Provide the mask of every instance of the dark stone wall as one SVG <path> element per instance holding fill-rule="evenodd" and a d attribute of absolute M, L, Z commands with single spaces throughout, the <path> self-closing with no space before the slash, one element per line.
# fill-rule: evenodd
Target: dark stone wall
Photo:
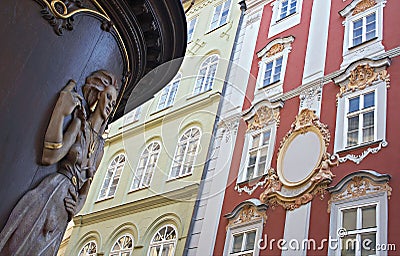
<path fill-rule="evenodd" d="M 101 69 L 106 69 L 117 75 L 120 80 L 123 72 L 123 59 L 116 40 L 111 33 L 106 32 L 101 29 L 101 21 L 93 17 L 82 15 L 75 17 L 74 27 L 73 31 L 65 31 L 63 36 L 56 35 L 52 27 L 41 15 L 41 6 L 33 0 L 1 0 L 0 5 L 0 110 L 0 194 L 2 198 L 0 205 L 0 231 L 5 224 L 12 209 L 24 193 L 38 184 L 42 178 L 56 170 L 56 166 L 43 167 L 39 163 L 42 151 L 43 140 L 52 110 L 59 92 L 70 79 L 74 79 L 79 86 L 83 85 L 85 78 L 94 71 Z"/>

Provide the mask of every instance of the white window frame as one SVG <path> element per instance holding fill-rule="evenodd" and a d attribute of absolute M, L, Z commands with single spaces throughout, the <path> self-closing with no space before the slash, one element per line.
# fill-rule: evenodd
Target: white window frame
<path fill-rule="evenodd" d="M 266 128 L 255 131 L 248 132 L 246 135 L 242 154 L 240 172 L 236 183 L 243 183 L 256 178 L 261 177 L 267 173 L 271 166 L 271 162 L 274 150 L 276 137 L 276 124 L 274 123 L 267 126 Z M 255 171 L 251 179 L 247 179 L 247 169 L 249 162 L 250 151 L 254 136 L 268 131 L 270 129 L 270 137 L 265 165 L 265 170 L 257 176 Z M 258 166 L 259 157 L 258 156 L 255 165 Z M 261 144 L 261 139 L 260 142 Z"/>
<path fill-rule="evenodd" d="M 383 9 L 386 3 L 386 0 L 376 0 L 377 4 L 362 12 L 353 15 L 353 8 L 362 0 L 354 0 L 345 8 L 339 12 L 341 16 L 345 18 L 343 25 L 345 30 L 343 44 L 343 61 L 340 68 L 342 68 L 355 61 L 364 57 L 372 57 L 376 55 L 385 51 L 384 47 L 382 43 L 383 37 Z M 353 43 L 353 28 L 354 22 L 371 14 L 376 13 L 376 19 L 375 23 L 376 29 L 374 38 L 354 46 Z"/>
<path fill-rule="evenodd" d="M 171 167 L 168 180 L 176 179 L 182 177 L 188 176 L 192 174 L 194 169 L 196 160 L 199 152 L 200 143 L 201 141 L 202 133 L 200 128 L 195 126 L 185 130 L 179 138 L 177 146 L 175 152 L 173 161 Z M 185 172 L 184 173 L 185 167 L 185 163 L 188 157 L 188 147 L 191 142 L 195 141 L 196 140 L 197 140 L 196 151 L 194 155 L 193 160 L 189 169 L 189 171 Z M 191 137 L 187 139 L 183 139 L 183 135 L 184 136 L 188 133 L 192 133 L 193 129 L 197 129 L 199 133 L 199 135 L 195 137 Z M 176 160 L 180 149 L 184 144 L 185 146 L 185 151 L 182 157 L 182 161 L 179 162 Z M 176 167 L 180 165 L 178 174 L 175 176 L 173 176 L 173 171 L 175 166 Z"/>
<path fill-rule="evenodd" d="M 362 147 L 362 146 L 381 141 L 385 141 L 386 131 L 386 119 L 387 97 L 387 90 L 386 83 L 380 80 L 374 82 L 373 85 L 367 87 L 367 88 L 353 92 L 348 92 L 338 99 L 335 135 L 335 152 L 338 152 L 355 148 Z M 347 134 L 348 128 L 347 115 L 349 107 L 349 99 L 372 92 L 373 90 L 375 93 L 374 128 L 374 140 L 369 142 L 361 143 L 353 146 L 347 147 Z M 359 120 L 359 125 L 362 125 L 361 120 Z M 360 102 L 360 108 L 362 107 Z M 361 136 L 359 133 L 359 137 Z"/>
<path fill-rule="evenodd" d="M 129 234 L 125 234 L 125 235 L 120 236 L 115 242 L 111 248 L 110 255 L 113 256 L 121 256 L 122 254 L 123 253 L 127 253 L 128 251 L 131 256 L 134 248 L 134 241 L 133 237 Z M 128 237 L 132 242 L 132 247 L 130 248 L 121 248 L 117 251 L 113 251 L 114 248 L 117 243 L 119 243 L 119 240 L 124 237 Z"/>
<path fill-rule="evenodd" d="M 342 212 L 347 209 L 349 209 L 376 205 L 376 222 L 377 226 L 376 231 L 376 244 L 387 244 L 387 235 L 388 227 L 387 229 L 388 211 L 387 192 L 380 192 L 382 193 L 366 195 L 360 198 L 350 199 L 336 202 L 332 202 L 331 206 L 330 227 L 330 237 L 333 239 L 337 239 L 339 248 L 335 250 L 333 248 L 329 247 L 328 255 L 340 256 L 341 254 L 340 245 L 341 247 L 341 240 L 338 234 L 338 230 L 342 229 L 343 216 Z M 380 251 L 378 255 L 387 255 L 387 251 Z M 361 251 L 360 254 L 355 253 L 357 256 L 361 255 Z"/>
<path fill-rule="evenodd" d="M 95 240 L 92 240 L 90 241 L 84 244 L 86 245 L 82 246 L 81 250 L 79 250 L 78 256 L 96 256 L 97 254 L 97 248 L 98 248 L 97 244 Z M 87 254 L 82 254 L 84 249 L 86 248 L 84 247 L 91 245 L 89 244 L 94 244 L 95 248 L 95 252 L 93 253 L 88 254 L 86 253 Z"/>
<path fill-rule="evenodd" d="M 154 141 L 146 145 L 145 149 L 143 150 L 138 162 L 138 165 L 136 169 L 131 187 L 131 191 L 140 189 L 150 187 L 151 182 L 155 171 L 156 170 L 159 157 L 161 150 L 161 143 L 158 141 Z M 140 166 L 142 160 L 146 155 L 147 159 L 144 168 L 141 173 L 139 179 L 140 179 L 139 183 L 136 188 L 135 185 L 135 178 L 138 174 Z M 150 158 L 155 155 L 156 155 L 156 160 L 154 164 L 154 166 L 149 166 Z M 144 184 L 146 174 L 150 176 L 148 184 Z M 158 144 L 158 149 L 154 150 L 154 149 Z"/>
<path fill-rule="evenodd" d="M 157 105 L 157 111 L 162 110 L 167 108 L 173 105 L 175 100 L 176 96 L 181 80 L 182 76 L 181 73 L 178 73 L 168 85 L 164 87 L 164 88 L 161 93 L 159 101 Z M 165 100 L 163 101 L 162 102 L 164 96 Z"/>
<path fill-rule="evenodd" d="M 139 121 L 140 118 L 143 105 L 140 105 L 126 115 L 125 116 L 124 121 L 124 125 L 129 125 L 127 124 L 133 123 Z"/>
<path fill-rule="evenodd" d="M 219 57 L 217 54 L 213 54 L 205 59 L 200 66 L 200 69 L 198 74 L 196 78 L 193 90 L 193 95 L 197 95 L 207 91 L 212 90 L 215 81 L 215 77 L 218 70 Z M 213 75 L 214 76 L 210 76 L 211 69 L 215 64 L 215 71 Z M 205 70 L 205 74 L 201 76 L 202 70 Z M 201 81 L 201 84 L 199 84 L 199 81 Z M 210 82 L 209 81 L 208 83 L 209 79 L 211 79 Z M 210 86 L 206 86 L 210 84 Z"/>
<path fill-rule="evenodd" d="M 212 13 L 211 20 L 209 28 L 209 31 L 213 31 L 213 30 L 217 29 L 227 23 L 228 23 L 230 17 L 232 2 L 234 1 L 230 0 L 226 0 L 222 2 L 221 2 L 217 5 L 214 6 L 213 15 Z M 227 3 L 228 5 L 228 13 L 226 17 L 225 22 L 222 22 L 222 16 L 223 12 L 226 7 Z M 218 17 L 216 21 L 216 25 L 214 27 L 213 25 L 214 21 L 214 17 L 216 17 L 217 13 L 217 8 L 220 7 L 221 7 L 219 14 L 218 12 Z"/>
<path fill-rule="evenodd" d="M 233 246 L 234 238 L 233 240 L 235 234 L 236 235 L 245 232 L 249 232 L 255 230 L 256 230 L 255 242 L 254 253 L 253 251 L 253 256 L 258 256 L 259 254 L 260 249 L 258 246 L 258 242 L 261 238 L 262 240 L 263 226 L 263 221 L 264 220 L 261 219 L 247 223 L 241 224 L 235 226 L 229 227 L 227 231 L 224 249 L 224 256 L 237 256 L 244 252 L 235 253 L 231 253 L 231 250 Z"/>
<path fill-rule="evenodd" d="M 165 245 L 165 244 L 169 244 L 173 243 L 173 248 L 172 253 L 168 254 L 168 256 L 174 256 L 178 239 L 178 234 L 177 229 L 174 225 L 168 224 L 167 224 L 158 229 L 153 236 L 151 240 L 149 245 L 148 256 L 161 256 L 162 254 L 162 250 Z M 175 239 L 165 240 L 159 241 L 161 242 L 154 242 L 154 240 L 158 232 L 160 232 L 163 228 L 167 228 L 168 227 L 172 227 L 173 231 L 174 230 L 176 237 Z M 151 254 L 151 249 L 156 246 L 160 246 L 160 250 L 161 254 L 159 255 L 155 255 Z"/>
<path fill-rule="evenodd" d="M 283 93 L 283 85 L 285 77 L 289 55 L 292 49 L 291 45 L 294 40 L 294 36 L 287 36 L 289 37 L 275 39 L 267 44 L 262 50 L 257 53 L 257 55 L 260 60 L 258 64 L 259 68 L 257 78 L 257 86 L 258 90 L 255 90 L 255 97 L 253 101 L 257 102 L 262 100 L 266 98 L 270 98 Z M 275 61 L 282 57 L 282 62 L 279 79 L 276 81 L 264 86 L 264 79 L 266 68 L 268 63 Z M 272 47 L 277 44 L 282 44 L 284 48 L 282 51 L 275 54 L 271 56 L 267 56 L 267 54 Z M 273 64 L 273 73 L 275 67 Z"/>
<path fill-rule="evenodd" d="M 98 200 L 101 200 L 110 198 L 114 197 L 119 185 L 120 178 L 122 175 L 126 162 L 126 156 L 124 153 L 120 153 L 112 159 L 106 171 L 106 174 L 103 180 L 101 188 L 99 193 Z M 113 194 L 110 194 L 110 188 L 112 187 L 113 181 L 118 178 L 117 182 L 116 187 Z M 118 162 L 113 165 L 114 162 L 118 161 L 122 156 L 124 160 L 122 163 L 118 163 Z M 109 182 L 106 188 L 105 188 L 106 184 L 107 177 L 111 172 L 111 176 L 109 178 Z M 120 167 L 120 171 L 119 175 L 116 175 L 116 171 L 117 172 Z M 102 191 L 104 188 L 106 193 L 102 196 Z"/>
<path fill-rule="evenodd" d="M 194 33 L 196 28 L 197 22 L 198 17 L 196 17 L 198 16 L 194 17 L 187 22 L 188 35 L 187 39 L 187 43 L 188 43 L 192 42 Z M 191 30 L 191 34 L 190 32 Z"/>
<path fill-rule="evenodd" d="M 296 4 L 297 4 L 295 13 L 288 15 L 281 19 L 281 17 L 280 19 L 281 13 L 282 3 L 288 0 L 277 0 L 271 3 L 272 9 L 272 15 L 270 25 L 268 32 L 268 38 L 270 38 L 286 30 L 299 24 L 300 24 L 302 9 L 303 4 L 303 0 L 297 0 Z M 290 2 L 293 0 L 289 0 L 289 5 L 290 7 Z M 289 9 L 288 7 L 288 11 L 289 13 Z"/>

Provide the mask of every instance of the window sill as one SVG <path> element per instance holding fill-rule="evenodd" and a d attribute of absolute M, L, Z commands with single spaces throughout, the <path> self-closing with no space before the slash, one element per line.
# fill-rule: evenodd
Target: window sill
<path fill-rule="evenodd" d="M 283 80 L 282 82 L 280 78 L 279 80 L 273 82 L 269 84 L 259 87 L 259 90 L 267 89 L 277 86 L 281 84 L 283 84 Z"/>
<path fill-rule="evenodd" d="M 166 182 L 170 182 L 183 178 L 187 177 L 192 175 L 192 173 L 187 173 L 189 174 L 186 174 L 175 177 L 168 178 Z"/>
<path fill-rule="evenodd" d="M 268 173 L 265 173 L 265 174 L 255 177 L 254 177 L 251 179 L 246 180 L 238 182 L 237 183 L 238 186 L 242 186 L 248 184 L 254 184 L 258 182 L 260 180 L 268 176 Z"/>
<path fill-rule="evenodd" d="M 297 11 L 293 13 L 288 15 L 283 18 L 281 18 L 275 21 L 276 22 L 272 25 L 274 25 L 278 23 L 284 22 L 284 21 L 293 17 L 297 14 L 299 13 Z"/>
<path fill-rule="evenodd" d="M 211 89 L 213 88 L 209 89 L 205 91 L 199 92 L 201 93 L 194 94 L 188 97 L 186 100 L 190 100 L 194 98 L 207 93 L 213 90 Z"/>
<path fill-rule="evenodd" d="M 336 151 L 338 152 L 335 152 L 339 154 L 344 153 L 348 151 L 351 151 L 359 149 L 373 145 L 381 143 L 384 140 L 380 139 L 382 140 L 377 140 L 360 144 L 343 148 L 343 149 Z"/>
<path fill-rule="evenodd" d="M 356 49 L 360 47 L 360 48 L 365 47 L 365 46 L 373 41 L 376 41 L 374 40 L 378 39 L 378 37 L 373 37 L 375 38 L 372 38 L 357 45 L 349 47 L 348 50 L 350 51 Z"/>
<path fill-rule="evenodd" d="M 166 107 L 165 107 L 161 109 L 155 111 L 150 114 L 150 116 L 152 116 L 164 111 L 168 109 L 172 108 L 173 105 L 171 105 Z"/>
<path fill-rule="evenodd" d="M 135 120 L 123 125 L 118 128 L 119 130 L 127 127 L 133 124 L 138 122 L 140 120 L 138 119 L 136 120 Z"/>
<path fill-rule="evenodd" d="M 231 22 L 229 21 L 228 21 L 223 24 L 216 27 L 205 32 L 204 35 L 210 34 L 211 33 L 215 31 L 216 30 L 217 30 L 222 27 L 225 26 L 229 23 Z"/>
<path fill-rule="evenodd" d="M 108 196 L 110 197 L 100 198 L 102 199 L 98 199 L 94 202 L 96 203 L 94 204 L 102 202 L 107 201 L 114 198 L 114 196 Z"/>
<path fill-rule="evenodd" d="M 144 190 L 150 188 L 150 186 L 144 186 L 140 187 L 137 188 L 133 189 L 132 188 L 129 192 L 128 190 L 128 194 L 129 194 L 139 191 Z"/>

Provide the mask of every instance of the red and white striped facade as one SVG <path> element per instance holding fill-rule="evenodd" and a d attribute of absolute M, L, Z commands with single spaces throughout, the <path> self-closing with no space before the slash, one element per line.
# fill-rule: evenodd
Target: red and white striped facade
<path fill-rule="evenodd" d="M 397 136 L 400 126 L 400 116 L 397 112 L 400 107 L 400 88 L 397 83 L 400 79 L 400 30 L 396 27 L 399 22 L 400 1 L 393 0 L 276 0 L 272 1 L 247 1 L 248 8 L 241 49 L 254 51 L 238 126 L 228 126 L 235 132 L 228 134 L 234 143 L 233 153 L 216 159 L 228 164 L 229 174 L 224 195 L 213 255 L 399 255 L 392 245 L 400 247 L 399 193 L 400 171 L 400 141 Z M 367 248 L 342 248 L 335 248 L 335 240 L 339 246 L 349 241 L 362 242 L 367 240 Z M 256 37 L 254 33 L 245 33 L 255 27 L 259 31 L 255 42 L 248 39 Z M 303 240 L 312 244 L 306 248 L 302 247 Z"/>

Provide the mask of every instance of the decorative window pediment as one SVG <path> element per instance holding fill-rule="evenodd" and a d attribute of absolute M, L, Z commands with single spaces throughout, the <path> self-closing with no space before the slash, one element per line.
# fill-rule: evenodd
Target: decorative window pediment
<path fill-rule="evenodd" d="M 268 207 L 267 205 L 262 203 L 260 200 L 256 199 L 253 199 L 255 198 L 244 201 L 236 206 L 232 212 L 225 215 L 225 216 L 229 221 L 227 228 L 228 227 L 229 227 L 241 224 L 245 224 L 254 221 L 262 219 L 263 219 L 265 222 L 267 218 L 266 211 Z"/>
<path fill-rule="evenodd" d="M 334 175 L 330 168 L 338 164 L 337 160 L 326 151 L 330 141 L 330 134 L 326 125 L 320 122 L 314 111 L 307 109 L 303 109 L 292 124 L 291 128 L 281 142 L 278 152 L 277 167 L 277 171 L 271 169 L 268 175 L 266 184 L 264 186 L 265 190 L 260 197 L 261 201 L 273 207 L 279 204 L 287 210 L 293 210 L 312 200 L 317 193 L 323 197 L 328 184 L 332 181 Z M 308 150 L 303 150 L 306 144 Z"/>

